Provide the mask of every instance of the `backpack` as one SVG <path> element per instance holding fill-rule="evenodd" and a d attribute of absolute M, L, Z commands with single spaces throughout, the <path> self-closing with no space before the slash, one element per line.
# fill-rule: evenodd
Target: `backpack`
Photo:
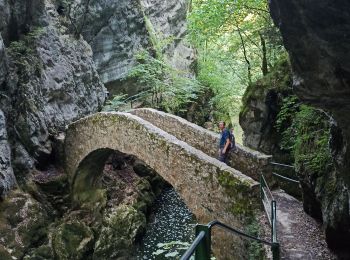
<path fill-rule="evenodd" d="M 229 133 L 230 145 L 230 150 L 234 150 L 236 147 L 235 142 L 235 138 L 233 133 L 230 129 Z"/>

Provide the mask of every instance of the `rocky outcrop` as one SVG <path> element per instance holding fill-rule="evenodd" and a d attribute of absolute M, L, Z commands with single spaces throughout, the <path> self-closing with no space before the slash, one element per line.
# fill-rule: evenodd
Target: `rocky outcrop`
<path fill-rule="evenodd" d="M 108 83 L 109 88 L 121 88 L 123 84 L 119 81 L 126 76 L 134 64 L 134 57 L 136 53 L 142 49 L 151 49 L 154 51 L 159 51 L 159 47 L 164 48 L 165 55 L 171 64 L 177 68 L 185 71 L 189 71 L 189 67 L 193 60 L 193 50 L 184 43 L 184 36 L 186 32 L 186 19 L 188 4 L 187 0 L 175 1 L 143 0 L 101 1 L 93 0 L 85 0 L 81 1 L 76 1 L 69 5 L 62 4 L 63 9 L 72 22 L 72 31 L 80 34 L 80 32 L 92 47 L 94 55 L 94 60 L 97 66 L 101 78 L 104 83 Z"/>
<path fill-rule="evenodd" d="M 131 206 L 122 205 L 112 209 L 111 213 L 106 214 L 99 238 L 96 242 L 94 250 L 94 259 L 126 258 L 130 257 L 136 239 L 145 231 L 146 225 L 146 219 L 145 215 L 139 212 Z"/>
<path fill-rule="evenodd" d="M 29 248 L 45 239 L 49 221 L 48 215 L 44 207 L 30 196 L 28 194 L 15 190 L 16 191 L 11 191 L 7 198 L 0 204 L 0 231 L 1 235 L 0 244 L 0 253 L 1 259 L 21 259 L 26 253 Z M 3 258 L 4 255 L 8 257 Z"/>
<path fill-rule="evenodd" d="M 12 167 L 11 166 L 11 155 L 10 146 L 8 142 L 7 135 L 5 118 L 3 113 L 0 109 L 0 196 L 7 193 L 8 191 L 16 185 L 16 182 Z"/>
<path fill-rule="evenodd" d="M 4 112 L 7 126 L 3 125 L 7 130 L 12 153 L 12 165 L 19 183 L 25 182 L 27 174 L 37 165 L 43 167 L 52 160 L 52 142 L 54 135 L 63 130 L 65 125 L 72 121 L 92 112 L 99 110 L 105 100 L 105 92 L 94 65 L 90 46 L 82 39 L 78 39 L 71 35 L 60 19 L 54 5 L 49 1 L 40 0 L 36 1 L 14 3 L 0 0 L 1 33 L 5 43 L 5 48 L 0 38 L 0 107 Z"/>
<path fill-rule="evenodd" d="M 349 175 L 350 167 L 350 119 L 349 115 L 350 111 L 350 47 L 349 32 L 350 26 L 349 1 L 314 0 L 310 1 L 293 0 L 289 1 L 271 0 L 270 5 L 271 15 L 282 34 L 285 46 L 290 55 L 294 74 L 293 89 L 301 100 L 328 111 L 334 119 L 337 126 L 332 131 L 332 138 L 330 144 L 337 173 L 333 189 L 325 188 L 324 192 L 334 193 L 333 199 L 328 201 L 323 207 L 323 217 L 328 245 L 340 251 L 348 251 L 350 232 L 349 193 L 350 183 Z"/>
<path fill-rule="evenodd" d="M 239 117 L 240 124 L 244 132 L 244 145 L 256 150 L 273 155 L 280 163 L 284 153 L 281 149 L 279 145 L 281 137 L 277 130 L 275 125 L 278 113 L 279 113 L 283 104 L 283 99 L 292 94 L 292 87 L 291 89 L 292 79 L 290 66 L 287 59 L 282 59 L 272 70 L 268 75 L 258 80 L 249 86 L 248 87 L 243 97 L 243 105 Z"/>
<path fill-rule="evenodd" d="M 64 260 L 72 259 L 76 260 L 83 259 L 89 256 L 93 248 L 94 240 L 94 235 L 92 230 L 82 222 L 78 221 L 73 221 L 64 223 L 57 227 L 55 231 L 53 232 L 52 245 L 55 257 L 55 259 L 66 259 Z"/>

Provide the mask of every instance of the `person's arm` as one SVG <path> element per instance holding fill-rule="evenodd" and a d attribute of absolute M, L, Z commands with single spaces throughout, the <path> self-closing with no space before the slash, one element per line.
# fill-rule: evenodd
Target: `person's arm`
<path fill-rule="evenodd" d="M 229 134 L 226 139 L 226 142 L 224 147 L 222 153 L 225 154 L 230 144 L 230 141 Z"/>

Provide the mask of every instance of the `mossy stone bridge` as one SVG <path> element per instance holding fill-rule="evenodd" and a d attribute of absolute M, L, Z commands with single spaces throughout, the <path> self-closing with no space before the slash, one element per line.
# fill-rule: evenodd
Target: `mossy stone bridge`
<path fill-rule="evenodd" d="M 215 219 L 236 227 L 243 229 L 248 219 L 254 215 L 259 206 L 259 177 L 260 173 L 270 174 L 269 161 L 271 157 L 238 145 L 236 151 L 230 155 L 229 162 L 230 167 L 216 159 L 219 135 L 198 126 L 176 116 L 151 109 L 136 109 L 129 113 L 113 112 L 92 114 L 69 125 L 66 132 L 65 147 L 65 166 L 71 182 L 73 200 L 83 207 L 98 204 L 102 196 L 98 186 L 99 181 L 105 162 L 110 155 L 115 150 L 136 156 L 155 170 L 168 182 L 172 185 L 201 223 L 205 223 Z M 217 241 L 216 236 L 228 236 L 218 232 L 214 235 L 214 246 L 217 256 L 235 256 L 239 259 L 244 259 L 245 254 L 242 240 L 236 237 L 230 239 L 230 244 Z"/>

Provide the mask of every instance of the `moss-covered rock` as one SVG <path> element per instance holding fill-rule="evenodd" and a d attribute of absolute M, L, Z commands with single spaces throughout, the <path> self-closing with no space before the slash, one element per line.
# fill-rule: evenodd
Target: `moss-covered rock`
<path fill-rule="evenodd" d="M 24 260 L 54 260 L 54 256 L 52 247 L 48 243 L 37 248 L 35 248 L 29 251 L 23 259 Z"/>
<path fill-rule="evenodd" d="M 8 197 L 0 203 L 0 230 L 1 238 L 0 240 L 1 254 L 5 255 L 9 254 L 18 259 L 24 256 L 24 253 L 30 249 L 34 245 L 39 243 L 46 238 L 49 219 L 47 213 L 41 204 L 35 200 L 28 194 L 18 190 L 16 190 L 9 193 Z"/>
<path fill-rule="evenodd" d="M 130 255 L 133 244 L 139 235 L 143 233 L 146 225 L 146 220 L 145 215 L 141 213 L 136 210 L 132 206 L 122 205 L 114 209 L 105 217 L 103 226 L 101 232 L 100 236 L 95 244 L 95 248 L 93 258 L 96 259 L 126 259 Z"/>
<path fill-rule="evenodd" d="M 11 255 L 11 250 L 10 250 L 6 248 L 2 245 L 0 245 L 0 259 L 5 260 L 13 260 L 12 256 Z"/>
<path fill-rule="evenodd" d="M 283 98 L 284 98 L 292 94 L 292 77 L 290 65 L 288 59 L 285 57 L 273 68 L 271 72 L 261 79 L 250 85 L 247 89 L 243 97 L 243 103 L 239 118 L 240 124 L 244 132 L 244 145 L 263 152 L 269 154 L 277 155 L 281 156 L 283 153 L 278 145 L 280 137 L 274 126 L 278 114 L 283 104 Z"/>
<path fill-rule="evenodd" d="M 78 221 L 74 221 L 70 222 L 59 225 L 53 233 L 52 244 L 54 252 L 55 258 L 65 260 L 63 259 L 71 260 L 86 259 L 87 256 L 90 255 L 93 248 L 94 239 L 94 235 L 91 229 L 83 223 Z"/>

